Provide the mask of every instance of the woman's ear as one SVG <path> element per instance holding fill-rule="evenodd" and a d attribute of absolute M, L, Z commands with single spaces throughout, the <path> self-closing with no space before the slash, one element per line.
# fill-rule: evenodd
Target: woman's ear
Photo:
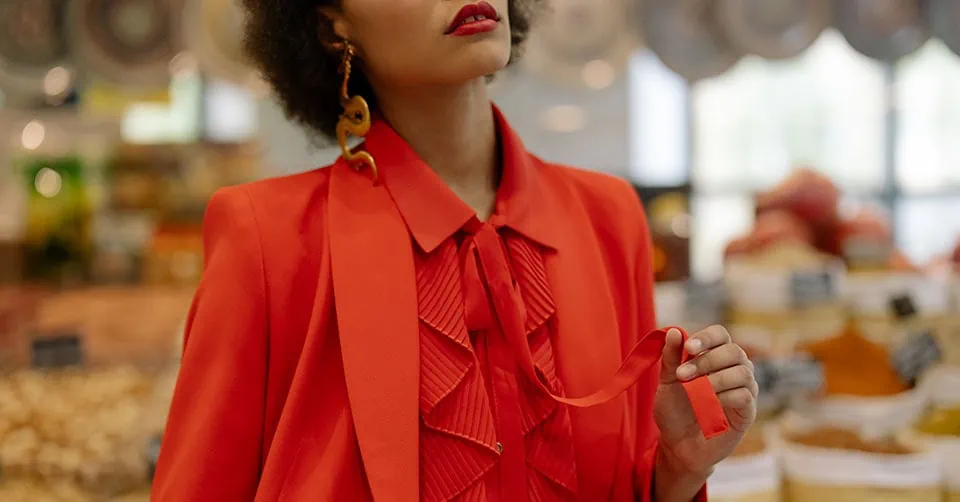
<path fill-rule="evenodd" d="M 330 6 L 318 8 L 318 14 L 321 24 L 331 26 L 338 41 L 346 40 L 350 40 L 350 26 L 341 9 Z"/>

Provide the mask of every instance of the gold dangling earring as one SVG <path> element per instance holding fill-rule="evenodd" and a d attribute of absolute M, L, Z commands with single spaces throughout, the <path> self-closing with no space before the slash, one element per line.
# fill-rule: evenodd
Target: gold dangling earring
<path fill-rule="evenodd" d="M 340 92 L 340 100 L 343 110 L 336 127 L 337 140 L 340 146 L 343 158 L 355 169 L 360 170 L 365 163 L 371 169 L 374 185 L 378 180 L 378 170 L 373 157 L 367 151 L 352 152 L 347 144 L 348 136 L 363 137 L 369 132 L 371 125 L 371 114 L 368 104 L 361 95 L 350 97 L 348 91 L 348 86 L 352 68 L 352 60 L 355 55 L 355 49 L 349 41 L 344 42 L 343 58 L 340 71 L 344 75 Z"/>

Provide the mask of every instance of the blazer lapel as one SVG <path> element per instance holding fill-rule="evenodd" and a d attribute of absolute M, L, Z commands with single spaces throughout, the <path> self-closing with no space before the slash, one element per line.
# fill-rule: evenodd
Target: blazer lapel
<path fill-rule="evenodd" d="M 554 341 L 559 375 L 568 396 L 583 396 L 598 390 L 608 382 L 623 360 L 616 315 L 600 252 L 590 238 L 584 238 L 571 232 L 557 232 L 557 252 L 546 257 L 546 268 L 556 304 L 557 335 Z M 622 426 L 625 394 L 605 404 L 589 408 L 570 408 L 577 454 L 579 495 L 582 500 L 607 500 L 619 459 L 617 455 L 592 456 L 595 451 L 617 452 L 621 450 L 624 440 Z M 558 221 L 570 221 L 585 218 L 575 211 L 560 210 L 567 218 L 556 217 Z M 567 224 L 566 228 L 591 228 L 588 221 Z"/>
<path fill-rule="evenodd" d="M 334 296 L 348 396 L 367 477 L 375 501 L 419 501 L 418 447 L 419 443 L 418 401 L 419 375 L 418 308 L 413 252 L 409 233 L 387 189 L 382 185 L 374 186 L 367 174 L 355 172 L 341 160 L 332 167 L 328 213 Z"/>

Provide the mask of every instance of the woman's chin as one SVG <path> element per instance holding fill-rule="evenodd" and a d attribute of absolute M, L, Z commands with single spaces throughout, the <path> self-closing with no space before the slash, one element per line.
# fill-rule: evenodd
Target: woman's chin
<path fill-rule="evenodd" d="M 422 59 L 422 63 L 415 66 L 395 66 L 389 77 L 381 80 L 407 87 L 413 87 L 421 85 L 431 86 L 438 85 L 446 86 L 466 84 L 498 73 L 508 65 L 510 57 L 509 47 L 489 40 L 465 45 L 444 54 Z"/>
<path fill-rule="evenodd" d="M 509 51 L 505 55 L 499 52 L 489 51 L 482 51 L 476 50 L 460 59 L 462 63 L 451 67 L 450 81 L 467 82 L 480 78 L 494 75 L 505 69 L 509 62 Z"/>
<path fill-rule="evenodd" d="M 509 61 L 511 53 L 511 42 L 505 31 L 502 33 L 498 32 L 490 34 L 478 35 L 477 38 L 469 37 L 454 40 L 454 44 L 446 46 L 445 54 L 443 58 L 448 69 L 473 77 L 497 72 L 505 67 Z"/>

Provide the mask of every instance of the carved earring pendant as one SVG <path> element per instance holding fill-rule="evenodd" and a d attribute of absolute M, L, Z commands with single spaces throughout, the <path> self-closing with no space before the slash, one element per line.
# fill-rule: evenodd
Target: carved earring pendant
<path fill-rule="evenodd" d="M 337 138 L 343 157 L 354 169 L 361 170 L 365 164 L 371 169 L 374 184 L 378 179 L 378 171 L 375 161 L 369 153 L 364 151 L 352 152 L 347 144 L 348 136 L 363 137 L 368 133 L 371 126 L 371 114 L 368 104 L 362 96 L 349 96 L 348 87 L 352 69 L 352 61 L 356 51 L 350 42 L 344 42 L 343 59 L 340 70 L 343 75 L 343 79 L 340 92 L 340 100 L 343 110 L 336 127 Z"/>

